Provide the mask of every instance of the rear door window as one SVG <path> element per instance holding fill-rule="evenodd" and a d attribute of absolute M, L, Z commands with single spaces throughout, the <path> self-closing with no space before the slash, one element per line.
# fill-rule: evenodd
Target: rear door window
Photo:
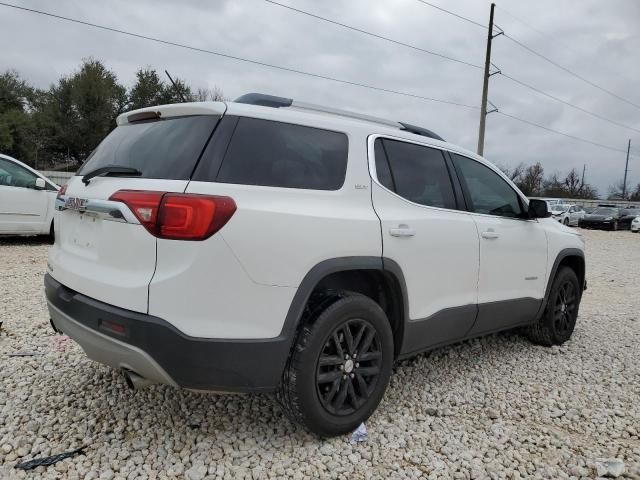
<path fill-rule="evenodd" d="M 113 165 L 131 167 L 142 172 L 141 178 L 181 180 L 189 179 L 204 148 L 220 117 L 215 115 L 201 115 L 137 122 L 119 126 L 108 135 L 92 153 L 77 174 L 83 175 L 98 168 Z"/>
<path fill-rule="evenodd" d="M 213 181 L 224 183 L 321 190 L 339 190 L 344 183 L 347 168 L 348 146 L 347 136 L 342 133 L 298 125 L 260 119 L 241 117 L 238 121 L 215 178 L 211 169 L 204 168 L 194 176 L 194 180 Z M 203 162 L 217 163 L 216 158 L 203 158 Z"/>
<path fill-rule="evenodd" d="M 376 157 L 376 169 L 379 181 L 385 186 L 407 200 L 422 205 L 442 208 L 455 209 L 456 205 L 452 184 L 443 154 L 440 150 L 411 143 L 387 139 L 377 139 L 374 153 Z M 385 157 L 388 162 L 388 167 L 386 166 Z"/>

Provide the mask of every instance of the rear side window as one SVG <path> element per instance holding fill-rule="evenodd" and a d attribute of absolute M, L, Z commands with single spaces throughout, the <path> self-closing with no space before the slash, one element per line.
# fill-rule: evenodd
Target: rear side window
<path fill-rule="evenodd" d="M 379 182 L 388 189 L 394 191 L 396 191 L 384 147 L 381 139 L 377 139 L 374 145 L 374 152 L 376 168 L 376 175 Z"/>
<path fill-rule="evenodd" d="M 444 156 L 440 150 L 419 145 L 388 139 L 377 139 L 375 151 L 376 159 L 376 171 L 379 164 L 383 173 L 382 178 L 378 172 L 378 180 L 388 188 L 393 190 L 399 195 L 412 202 L 427 206 L 452 209 L 456 208 L 454 192 Z M 377 158 L 385 152 L 389 170 L 388 180 L 384 178 L 384 162 Z M 382 148 L 378 147 L 379 142 Z"/>
<path fill-rule="evenodd" d="M 451 153 L 453 159 L 467 193 L 468 198 L 471 202 L 471 211 L 478 213 L 508 217 L 523 217 L 523 211 L 519 197 L 513 188 L 503 179 L 489 168 L 472 159 Z"/>
<path fill-rule="evenodd" d="M 142 172 L 141 178 L 186 180 L 190 178 L 197 161 L 220 117 L 212 115 L 201 115 L 140 122 L 119 126 L 108 135 L 92 153 L 77 174 L 82 175 L 99 168 L 109 165 L 132 167 Z"/>
<path fill-rule="evenodd" d="M 346 134 L 304 126 L 266 120 L 242 117 L 238 120 L 215 181 L 226 183 L 320 190 L 339 190 L 344 183 L 347 165 L 348 149 L 348 142 Z M 198 180 L 214 181 L 211 177 Z"/>

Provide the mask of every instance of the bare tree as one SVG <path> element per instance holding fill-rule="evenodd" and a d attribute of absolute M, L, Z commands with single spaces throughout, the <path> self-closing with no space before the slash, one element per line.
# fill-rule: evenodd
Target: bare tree
<path fill-rule="evenodd" d="M 522 177 L 525 170 L 525 166 L 522 162 L 512 169 L 503 165 L 497 165 L 500 170 L 512 181 L 515 183 L 517 183 L 522 180 Z"/>
<path fill-rule="evenodd" d="M 192 96 L 193 101 L 197 102 L 216 101 L 224 101 L 225 99 L 222 90 L 218 87 L 214 85 L 213 89 L 205 88 L 198 88 L 196 92 Z"/>
<path fill-rule="evenodd" d="M 626 195 L 623 195 L 624 186 L 623 181 L 619 181 L 609 187 L 609 194 L 607 199 L 612 200 L 628 200 L 628 191 Z"/>
<path fill-rule="evenodd" d="M 563 198 L 568 196 L 564 183 L 559 177 L 557 173 L 555 173 L 548 178 L 544 180 L 543 185 L 543 194 L 548 197 L 559 197 Z"/>
<path fill-rule="evenodd" d="M 584 184 L 583 180 L 578 172 L 575 168 L 572 168 L 562 181 L 562 183 L 566 191 L 566 194 L 571 198 L 576 198 L 580 197 Z"/>
<path fill-rule="evenodd" d="M 599 198 L 597 189 L 589 184 L 585 183 L 582 188 L 580 195 L 576 198 L 589 199 L 595 199 Z"/>
<path fill-rule="evenodd" d="M 542 194 L 544 177 L 544 169 L 539 162 L 526 168 L 519 181 L 515 181 L 516 184 L 525 195 L 530 196 L 538 196 Z"/>

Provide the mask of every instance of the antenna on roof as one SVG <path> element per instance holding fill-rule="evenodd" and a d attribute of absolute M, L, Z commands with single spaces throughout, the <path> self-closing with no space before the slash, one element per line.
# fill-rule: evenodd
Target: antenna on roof
<path fill-rule="evenodd" d="M 171 76 L 167 70 L 165 70 L 165 73 L 171 82 L 175 90 L 181 98 L 183 103 L 187 103 L 187 101 L 175 82 L 174 81 Z"/>

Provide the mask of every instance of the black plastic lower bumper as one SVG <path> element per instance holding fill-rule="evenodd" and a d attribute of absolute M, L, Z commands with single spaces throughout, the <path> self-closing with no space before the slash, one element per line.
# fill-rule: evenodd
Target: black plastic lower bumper
<path fill-rule="evenodd" d="M 68 288 L 46 274 L 44 279 L 46 295 L 49 302 L 67 316 L 86 327 L 99 333 L 143 350 L 161 366 L 176 384 L 184 388 L 199 390 L 239 392 L 261 392 L 274 390 L 280 381 L 290 349 L 291 339 L 282 336 L 271 339 L 246 340 L 197 338 L 185 335 L 168 322 L 159 318 L 112 306 L 83 295 Z"/>

